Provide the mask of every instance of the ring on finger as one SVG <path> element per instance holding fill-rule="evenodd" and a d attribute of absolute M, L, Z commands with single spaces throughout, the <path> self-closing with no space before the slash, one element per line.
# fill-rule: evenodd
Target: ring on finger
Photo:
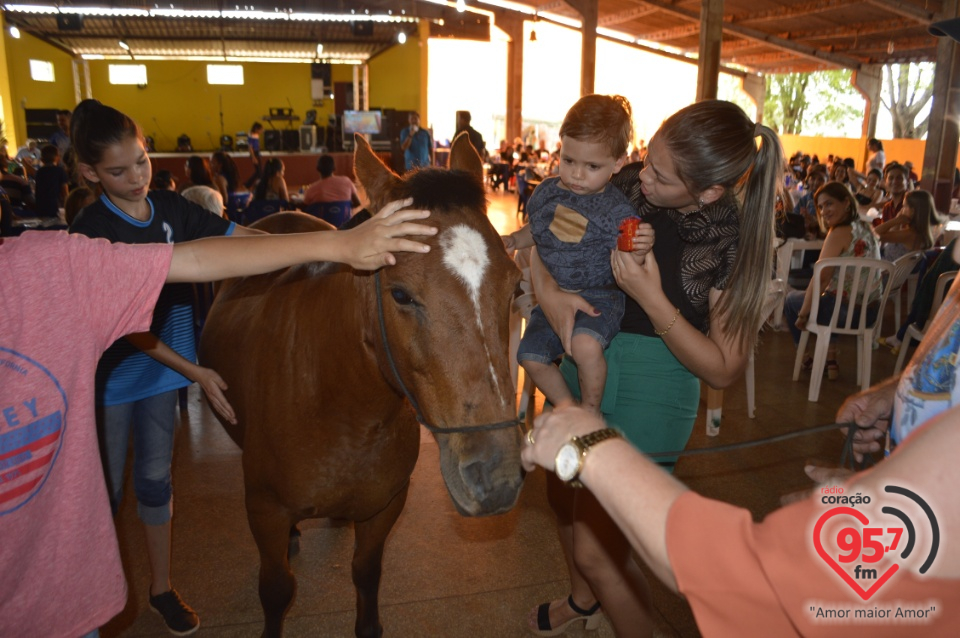
<path fill-rule="evenodd" d="M 527 441 L 531 446 L 535 444 L 534 434 L 532 429 L 527 431 L 526 438 Z"/>

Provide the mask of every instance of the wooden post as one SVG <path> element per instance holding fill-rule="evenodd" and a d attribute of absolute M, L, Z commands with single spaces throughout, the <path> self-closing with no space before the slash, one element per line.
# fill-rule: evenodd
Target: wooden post
<path fill-rule="evenodd" d="M 716 99 L 718 92 L 718 85 L 722 36 L 724 4 L 723 0 L 702 0 L 701 6 L 697 92 L 696 101 Z"/>

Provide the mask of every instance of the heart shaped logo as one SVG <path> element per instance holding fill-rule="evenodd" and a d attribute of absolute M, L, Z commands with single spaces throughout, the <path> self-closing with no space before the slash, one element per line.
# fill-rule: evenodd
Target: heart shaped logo
<path fill-rule="evenodd" d="M 821 539 L 821 533 L 826 523 L 835 516 L 846 515 L 852 516 L 864 527 L 869 526 L 869 519 L 862 512 L 850 507 L 835 507 L 824 513 L 818 520 L 814 529 L 814 545 L 819 556 L 865 601 L 872 597 L 899 569 L 899 565 L 894 563 L 866 590 L 829 554 L 823 546 Z M 857 536 L 857 551 L 847 555 L 847 562 L 852 562 L 859 552 L 861 536 Z M 876 552 L 878 548 L 885 551 L 889 550 L 878 543 L 872 547 Z M 860 531 L 847 528 L 841 534 L 845 532 L 858 533 Z M 873 556 L 879 561 L 879 556 Z M 858 564 L 857 568 L 858 574 L 860 569 Z M 875 573 L 876 570 L 868 570 Z"/>

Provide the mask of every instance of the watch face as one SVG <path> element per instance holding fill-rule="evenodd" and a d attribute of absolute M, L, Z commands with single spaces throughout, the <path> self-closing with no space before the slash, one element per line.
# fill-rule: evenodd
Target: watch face
<path fill-rule="evenodd" d="M 563 445 L 559 450 L 555 459 L 555 471 L 558 477 L 564 481 L 568 481 L 574 478 L 577 474 L 579 466 L 580 453 L 578 449 L 571 441 Z"/>

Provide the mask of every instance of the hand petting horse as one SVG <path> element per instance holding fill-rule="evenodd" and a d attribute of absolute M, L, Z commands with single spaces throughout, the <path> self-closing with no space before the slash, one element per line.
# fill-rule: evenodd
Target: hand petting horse
<path fill-rule="evenodd" d="M 413 207 L 432 211 L 426 223 L 439 227 L 428 254 L 397 253 L 395 265 L 370 274 L 334 263 L 315 263 L 225 283 L 211 310 L 201 342 L 201 361 L 219 371 L 229 386 L 226 396 L 236 410 L 237 424 L 222 423 L 242 449 L 248 519 L 260 553 L 260 596 L 265 615 L 264 636 L 279 636 L 296 585 L 288 563 L 288 534 L 298 521 L 312 516 L 354 520 L 356 539 L 352 574 L 357 593 L 356 636 L 379 636 L 378 591 L 384 542 L 404 505 L 420 442 L 419 420 L 433 432 L 439 446 L 442 475 L 455 506 L 465 516 L 505 513 L 515 505 L 524 478 L 520 462 L 520 434 L 515 417 L 515 395 L 508 364 L 508 314 L 520 274 L 487 218 L 480 159 L 465 136 L 459 136 L 451 148 L 450 171 L 428 167 L 399 178 L 378 159 L 364 140 L 357 138 L 356 171 L 376 211 L 388 202 L 413 197 Z M 256 226 L 269 232 L 300 232 L 318 229 L 324 223 L 299 213 L 282 213 L 266 218 Z"/>

